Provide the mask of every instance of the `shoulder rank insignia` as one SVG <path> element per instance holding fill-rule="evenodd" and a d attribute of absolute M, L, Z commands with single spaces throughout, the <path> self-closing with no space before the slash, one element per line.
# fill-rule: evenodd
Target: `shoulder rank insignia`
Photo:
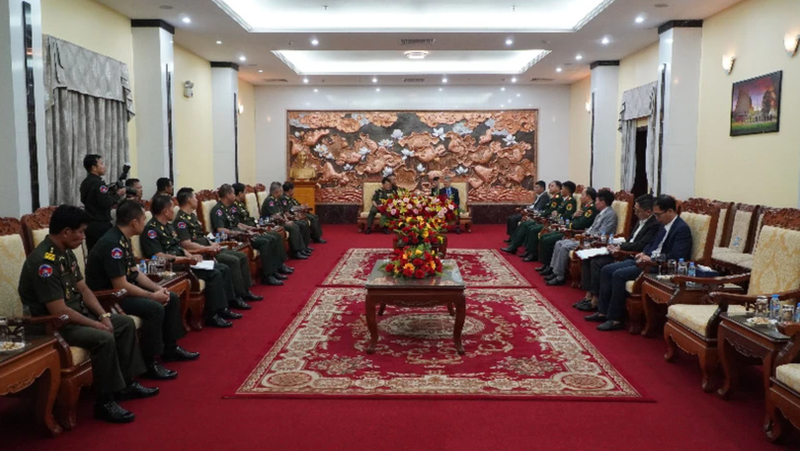
<path fill-rule="evenodd" d="M 48 252 L 44 254 L 44 259 L 50 261 L 55 261 L 55 254 L 51 252 Z"/>
<path fill-rule="evenodd" d="M 569 212 L 570 211 L 573 209 L 573 205 L 571 204 L 567 204 L 566 208 Z"/>

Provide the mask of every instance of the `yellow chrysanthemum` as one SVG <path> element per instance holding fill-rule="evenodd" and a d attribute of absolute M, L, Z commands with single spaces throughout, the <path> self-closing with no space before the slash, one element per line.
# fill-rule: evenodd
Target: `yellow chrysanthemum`
<path fill-rule="evenodd" d="M 418 249 L 414 252 L 415 254 L 416 255 L 423 255 L 423 251 Z"/>
<path fill-rule="evenodd" d="M 413 264 L 409 263 L 408 263 L 403 267 L 404 269 L 413 270 L 411 271 L 415 270 L 415 268 Z"/>

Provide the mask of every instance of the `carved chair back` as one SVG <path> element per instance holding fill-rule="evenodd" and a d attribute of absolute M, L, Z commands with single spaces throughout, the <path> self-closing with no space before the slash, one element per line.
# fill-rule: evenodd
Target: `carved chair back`
<path fill-rule="evenodd" d="M 714 201 L 713 204 L 718 207 L 720 212 L 715 235 L 714 243 L 714 247 L 719 247 L 726 235 L 730 233 L 730 220 L 733 215 L 728 213 L 732 212 L 733 202 Z"/>
<path fill-rule="evenodd" d="M 22 305 L 18 292 L 18 285 L 21 272 L 26 256 L 21 229 L 20 221 L 15 218 L 0 218 L 0 316 L 10 317 L 21 315 Z"/>
<path fill-rule="evenodd" d="M 705 264 L 710 264 L 714 243 L 714 236 L 715 236 L 719 219 L 719 207 L 707 199 L 695 198 L 690 198 L 682 203 L 680 216 L 689 226 L 692 232 L 692 260 Z"/>
<path fill-rule="evenodd" d="M 764 214 L 758 246 L 755 250 L 748 294 L 772 294 L 797 289 L 800 285 L 800 210 L 791 208 L 771 209 Z"/>
<path fill-rule="evenodd" d="M 49 234 L 49 223 L 51 218 L 57 207 L 54 206 L 40 208 L 30 214 L 24 215 L 21 219 L 21 223 L 23 239 L 26 254 L 30 254 L 44 239 Z M 85 272 L 85 264 L 87 252 L 84 241 L 81 246 L 73 250 L 82 274 Z"/>

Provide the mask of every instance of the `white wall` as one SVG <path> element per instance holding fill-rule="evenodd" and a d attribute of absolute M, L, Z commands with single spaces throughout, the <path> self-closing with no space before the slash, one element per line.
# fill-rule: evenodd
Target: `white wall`
<path fill-rule="evenodd" d="M 286 177 L 286 111 L 291 110 L 478 110 L 539 109 L 539 141 L 538 178 L 548 180 L 554 179 L 565 180 L 569 175 L 569 143 L 570 87 L 566 85 L 551 86 L 509 86 L 502 92 L 500 86 L 445 86 L 441 92 L 437 86 L 417 87 L 381 87 L 380 93 L 375 91 L 376 87 L 317 87 L 320 91 L 314 94 L 313 87 L 256 87 L 256 182 L 267 184 L 272 181 L 283 181 Z"/>

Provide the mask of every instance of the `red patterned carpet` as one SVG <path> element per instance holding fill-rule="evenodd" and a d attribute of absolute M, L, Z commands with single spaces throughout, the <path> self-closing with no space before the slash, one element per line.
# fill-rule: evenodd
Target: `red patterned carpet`
<path fill-rule="evenodd" d="M 239 389 L 236 395 L 255 396 L 446 396 L 456 398 L 496 398 L 641 399 L 640 395 L 562 315 L 533 289 L 468 289 L 466 293 L 468 309 L 462 339 L 468 354 L 459 357 L 452 340 L 454 320 L 444 308 L 405 308 L 389 307 L 378 323 L 381 340 L 374 355 L 365 354 L 369 338 L 364 312 L 366 290 L 362 288 L 322 288 L 315 291 L 308 303 Z"/>
<path fill-rule="evenodd" d="M 390 238 L 382 234 L 356 235 L 354 225 L 324 226 L 328 244 L 318 245 L 311 260 L 291 262 L 297 270 L 284 287 L 256 287 L 255 291 L 267 296 L 229 330 L 206 330 L 191 333 L 181 342 L 186 348 L 202 352 L 197 362 L 171 363 L 167 366 L 180 372 L 177 380 L 157 384 L 162 392 L 155 398 L 123 403 L 138 416 L 130 425 L 109 425 L 92 419 L 93 394 L 87 389 L 81 396 L 77 429 L 54 439 L 44 438 L 33 422 L 26 392 L 19 398 L 0 397 L 0 451 L 104 450 L 187 450 L 240 451 L 244 449 L 287 450 L 566 450 L 618 450 L 676 451 L 690 450 L 739 451 L 800 449 L 800 433 L 782 447 L 768 444 L 761 430 L 765 410 L 759 368 L 743 374 L 741 389 L 728 402 L 700 391 L 700 371 L 696 358 L 680 358 L 674 363 L 664 363 L 664 339 L 646 339 L 623 332 L 600 333 L 569 305 L 583 295 L 580 291 L 562 287 L 546 287 L 532 265 L 511 256 L 503 257 L 615 367 L 657 402 L 607 402 L 608 398 L 589 402 L 491 399 L 462 401 L 432 397 L 412 400 L 392 398 L 372 399 L 337 398 L 329 399 L 246 399 L 239 396 L 229 397 L 269 351 L 326 278 L 348 248 L 388 248 Z M 475 225 L 475 233 L 449 236 L 450 249 L 500 249 L 506 226 Z"/>

